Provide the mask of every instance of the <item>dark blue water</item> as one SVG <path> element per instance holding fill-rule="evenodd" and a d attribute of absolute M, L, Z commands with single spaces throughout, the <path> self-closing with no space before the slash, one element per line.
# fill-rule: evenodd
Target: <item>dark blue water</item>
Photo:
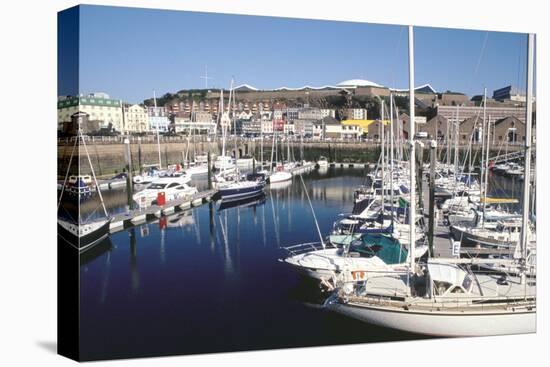
<path fill-rule="evenodd" d="M 267 189 L 265 198 L 260 198 L 256 204 L 219 210 L 218 204 L 204 205 L 161 221 L 146 224 L 112 235 L 111 239 L 81 259 L 81 354 L 85 360 L 278 348 L 410 339 L 417 337 L 366 325 L 324 310 L 319 306 L 325 296 L 319 292 L 316 284 L 301 277 L 277 260 L 283 254 L 279 247 L 302 242 L 319 240 L 305 193 L 297 177 L 291 184 Z M 363 183 L 364 172 L 358 169 L 332 170 L 324 174 L 315 172 L 304 177 L 323 234 L 327 234 L 338 214 L 352 210 L 352 188 Z"/>
<path fill-rule="evenodd" d="M 266 195 L 241 206 L 221 210 L 218 204 L 209 204 L 118 233 L 83 257 L 80 271 L 81 293 L 81 353 L 84 360 L 295 347 L 415 339 L 420 337 L 364 324 L 322 309 L 320 305 L 325 297 L 315 283 L 297 275 L 293 270 L 278 261 L 283 254 L 280 247 L 302 242 L 317 241 L 318 237 L 305 192 L 298 177 L 292 183 L 266 189 Z M 331 169 L 324 173 L 314 172 L 303 176 L 323 234 L 327 235 L 339 213 L 351 212 L 353 201 L 352 189 L 364 182 L 364 171 L 360 169 Z M 127 194 L 122 190 L 104 193 L 111 210 L 122 210 Z M 503 191 L 515 193 L 515 183 L 502 180 Z"/>

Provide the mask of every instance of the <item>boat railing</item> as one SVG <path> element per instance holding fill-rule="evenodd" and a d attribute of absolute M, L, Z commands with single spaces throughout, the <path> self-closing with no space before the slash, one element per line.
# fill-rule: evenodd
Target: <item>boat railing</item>
<path fill-rule="evenodd" d="M 335 246 L 330 243 L 325 243 L 324 245 L 320 242 L 310 242 L 306 243 L 298 244 L 281 248 L 287 252 L 289 256 L 293 256 L 310 252 L 322 250 L 328 248 L 335 248 Z"/>
<path fill-rule="evenodd" d="M 424 298 L 419 294 L 412 300 L 404 287 L 391 287 L 386 284 L 383 294 L 374 294 L 366 291 L 369 282 L 380 277 L 386 278 L 390 274 L 396 277 L 404 277 L 407 273 L 407 269 L 394 268 L 393 270 L 384 270 L 354 271 L 342 274 L 337 285 L 339 296 L 347 302 L 362 303 L 380 306 L 391 306 L 408 310 L 412 309 L 424 311 L 450 311 L 462 312 L 467 308 L 472 309 L 472 307 L 480 311 L 493 310 L 497 311 L 531 309 L 536 307 L 536 294 L 532 293 L 509 295 L 476 295 L 463 294 L 457 295 L 447 294 L 430 296 L 426 294 Z"/>

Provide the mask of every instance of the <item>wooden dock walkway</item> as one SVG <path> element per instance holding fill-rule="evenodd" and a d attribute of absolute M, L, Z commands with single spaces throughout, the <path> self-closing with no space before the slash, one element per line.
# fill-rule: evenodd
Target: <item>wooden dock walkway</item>
<path fill-rule="evenodd" d="M 435 209 L 433 247 L 434 253 L 434 257 L 452 257 L 452 246 L 449 227 L 445 225 L 444 221 L 443 214 L 436 206 Z M 423 188 L 422 196 L 424 208 L 424 215 L 426 223 L 428 223 L 429 217 L 429 183 L 423 174 L 422 188 Z"/>
<path fill-rule="evenodd" d="M 309 172 L 315 169 L 316 165 L 317 164 L 312 162 L 304 165 L 295 167 L 290 169 L 290 172 L 293 176 L 296 175 Z"/>
<path fill-rule="evenodd" d="M 211 201 L 217 190 L 213 189 L 200 192 L 190 197 L 186 197 L 166 202 L 165 205 L 160 206 L 156 205 L 152 205 L 146 208 L 133 209 L 126 213 L 117 214 L 112 218 L 110 226 L 110 232 L 113 233 L 120 231 L 131 226 L 140 224 L 146 222 L 148 219 L 159 218 L 164 215 L 168 215 L 173 213 L 178 210 L 183 210 L 202 205 L 203 203 Z"/>

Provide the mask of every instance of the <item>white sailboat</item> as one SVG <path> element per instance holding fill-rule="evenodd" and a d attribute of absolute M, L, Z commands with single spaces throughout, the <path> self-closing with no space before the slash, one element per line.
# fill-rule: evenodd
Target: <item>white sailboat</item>
<path fill-rule="evenodd" d="M 67 168 L 67 170 L 58 201 L 57 209 L 58 213 L 57 223 L 58 237 L 68 244 L 82 252 L 86 251 L 99 243 L 109 235 L 109 231 L 111 218 L 107 211 L 89 154 L 85 140 L 82 135 L 81 126 L 81 119 L 78 117 L 78 130 Z M 59 215 L 59 210 L 61 206 L 64 193 L 68 184 L 69 173 L 76 147 L 81 140 L 85 151 L 95 185 L 105 217 L 85 222 L 81 222 L 80 207 L 78 209 L 78 220 L 72 220 Z"/>
<path fill-rule="evenodd" d="M 534 332 L 536 328 L 536 278 L 527 278 L 525 271 L 528 238 L 527 233 L 529 202 L 529 184 L 525 183 L 524 190 L 523 230 L 520 242 L 520 255 L 518 259 L 431 259 L 425 264 L 416 264 L 414 257 L 410 257 L 410 264 L 404 273 L 368 274 L 365 280 L 357 281 L 352 272 L 345 273 L 339 288 L 325 303 L 327 308 L 367 323 L 419 334 L 442 336 L 470 336 L 497 335 Z M 530 163 L 531 147 L 531 126 L 534 35 L 530 34 L 528 44 L 526 140 L 525 145 L 526 163 Z M 481 263 L 505 264 L 517 266 L 520 275 L 504 276 L 500 274 L 475 274 L 470 267 Z M 414 122 L 414 71 L 413 30 L 409 25 L 409 77 L 410 119 Z M 414 157 L 411 162 L 411 207 L 414 208 L 415 190 Z M 414 141 L 414 123 L 409 137 L 412 158 L 415 154 Z M 414 248 L 414 231 L 410 232 L 410 246 Z M 413 209 L 410 216 L 416 216 Z"/>
<path fill-rule="evenodd" d="M 193 142 L 193 162 L 190 162 L 189 155 L 189 140 L 188 143 L 187 151 L 186 153 L 188 164 L 187 168 L 184 170 L 187 175 L 191 177 L 196 176 L 202 176 L 208 174 L 208 168 L 207 155 L 197 155 L 196 149 L 195 136 L 194 132 L 195 132 L 194 126 L 191 130 L 191 135 Z M 192 116 L 194 116 L 193 109 L 192 111 Z M 191 122 L 196 122 L 195 120 Z M 193 107 L 194 110 L 194 104 Z"/>
<path fill-rule="evenodd" d="M 277 144 L 276 139 L 277 135 L 274 131 L 272 144 L 271 167 L 271 172 L 269 176 L 269 180 L 270 184 L 273 183 L 277 183 L 287 181 L 292 179 L 292 174 L 285 169 L 283 164 L 277 162 Z M 274 159 L 276 163 L 275 171 L 273 171 L 273 161 L 274 163 L 273 156 L 275 155 Z"/>
<path fill-rule="evenodd" d="M 235 163 L 233 157 L 226 155 L 226 141 L 227 129 L 231 122 L 228 111 L 227 114 L 224 109 L 223 90 L 221 90 L 220 99 L 220 103 L 219 122 L 221 126 L 222 132 L 222 154 L 215 159 L 214 166 L 216 169 L 227 173 L 235 170 Z M 231 99 L 231 92 L 230 97 Z"/>

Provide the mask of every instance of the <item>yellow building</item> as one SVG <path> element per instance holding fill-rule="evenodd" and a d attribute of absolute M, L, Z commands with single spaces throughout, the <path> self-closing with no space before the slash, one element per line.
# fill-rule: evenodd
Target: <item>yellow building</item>
<path fill-rule="evenodd" d="M 378 121 L 376 120 L 368 120 L 364 119 L 366 120 L 343 120 L 341 121 L 342 125 L 350 126 L 351 125 L 356 125 L 360 127 L 362 129 L 363 133 L 368 134 L 368 130 L 369 126 L 370 125 L 374 122 Z M 389 120 L 384 121 L 386 125 L 389 124 Z"/>
<path fill-rule="evenodd" d="M 64 99 L 58 100 L 58 126 L 63 126 L 63 122 L 70 122 L 73 114 L 77 112 L 84 112 L 88 114 L 90 121 L 98 121 L 101 127 L 107 127 L 110 123 L 114 129 L 120 132 L 123 132 L 121 100 L 110 99 L 106 94 L 92 94 L 87 96 L 69 97 Z"/>
<path fill-rule="evenodd" d="M 124 133 L 141 132 L 145 132 L 149 130 L 148 115 L 147 110 L 143 107 L 137 104 L 135 104 L 124 108 L 124 126 L 122 132 Z"/>

